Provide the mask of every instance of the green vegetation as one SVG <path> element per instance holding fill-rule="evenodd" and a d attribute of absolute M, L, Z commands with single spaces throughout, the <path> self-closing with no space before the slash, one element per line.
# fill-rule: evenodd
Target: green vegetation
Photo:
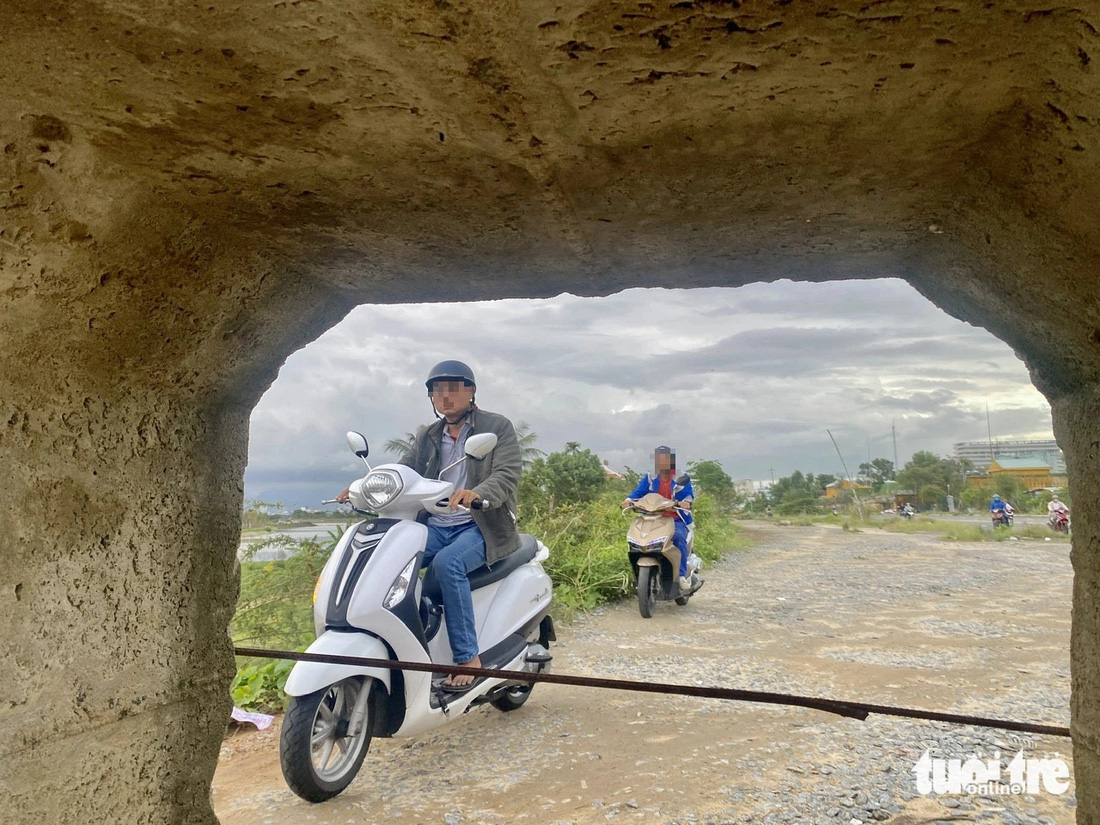
<path fill-rule="evenodd" d="M 762 497 L 749 506 L 752 512 L 763 512 L 766 506 L 772 506 L 778 516 L 790 516 L 819 512 L 824 503 L 821 499 L 824 494 L 826 486 L 836 481 L 836 476 L 829 474 L 820 474 L 816 476 L 812 473 L 806 474 L 796 470 L 791 476 L 780 478 L 769 490 L 766 498 Z"/>
<path fill-rule="evenodd" d="M 897 475 L 897 481 L 902 488 L 917 493 L 914 497 L 921 507 L 931 507 L 946 509 L 948 495 L 958 495 L 965 489 L 965 473 L 972 468 L 969 462 L 939 457 L 929 451 L 918 451 Z"/>
<path fill-rule="evenodd" d="M 859 464 L 859 479 L 868 484 L 874 489 L 881 489 L 888 481 L 892 481 L 896 478 L 894 462 L 883 458 L 877 458 L 872 461 Z"/>
<path fill-rule="evenodd" d="M 905 533 L 919 533 L 926 532 L 939 533 L 944 540 L 959 541 L 980 541 L 992 539 L 992 533 L 988 530 L 983 530 L 981 525 L 972 523 L 943 520 L 938 520 L 922 517 L 916 517 L 912 519 L 893 519 L 882 521 L 878 526 L 890 532 Z"/>
<path fill-rule="evenodd" d="M 564 451 L 551 453 L 544 457 L 535 458 L 528 469 L 523 473 L 519 489 L 519 500 L 532 509 L 551 511 L 558 505 L 590 501 L 603 491 L 607 483 L 607 476 L 598 457 L 588 449 L 582 450 L 577 442 L 569 442 Z"/>
<path fill-rule="evenodd" d="M 241 564 L 241 593 L 231 628 L 234 645 L 301 651 L 314 639 L 312 599 L 313 589 L 323 567 L 343 531 L 331 531 L 327 542 L 293 540 L 283 535 L 249 547 Z M 268 711 L 282 709 L 282 690 L 294 662 L 238 657 L 238 673 L 231 686 L 231 694 L 236 705 L 243 708 Z M 272 561 L 255 561 L 256 555 L 275 549 L 285 558 Z"/>

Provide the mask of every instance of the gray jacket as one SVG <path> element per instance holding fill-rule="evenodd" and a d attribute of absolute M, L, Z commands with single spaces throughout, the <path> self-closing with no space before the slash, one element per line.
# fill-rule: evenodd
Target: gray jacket
<path fill-rule="evenodd" d="M 471 511 L 472 515 L 485 540 L 487 563 L 491 565 L 519 548 L 520 540 L 514 514 L 517 509 L 517 491 L 522 465 L 517 437 L 512 423 L 505 416 L 482 410 L 474 410 L 467 418 L 472 433 L 495 433 L 498 439 L 497 447 L 482 460 L 467 457 L 467 486 L 485 500 L 489 509 Z M 418 433 L 412 450 L 399 461 L 426 478 L 437 478 L 441 468 L 442 440 L 445 421 L 439 420 Z"/>

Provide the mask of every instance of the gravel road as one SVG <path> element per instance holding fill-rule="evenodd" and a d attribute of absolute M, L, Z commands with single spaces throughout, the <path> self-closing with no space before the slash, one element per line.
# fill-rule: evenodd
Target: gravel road
<path fill-rule="evenodd" d="M 342 796 L 321 805 L 308 805 L 288 791 L 279 773 L 277 724 L 267 731 L 240 730 L 226 739 L 214 784 L 214 806 L 223 823 L 468 823 L 691 823 L 894 823 L 984 822 L 1011 825 L 1068 825 L 1074 821 L 1075 790 L 1004 795 L 919 795 L 913 767 L 926 750 L 939 759 L 1009 759 L 1021 749 L 1031 758 L 1061 758 L 1073 769 L 1069 740 L 874 716 L 862 722 L 802 709 L 541 685 L 524 708 L 508 715 L 486 707 L 435 732 L 410 740 L 376 740 L 358 779 Z M 1068 726 L 1071 569 L 1066 542 L 948 543 L 931 536 L 756 524 L 745 529 L 756 545 L 706 571 L 707 584 L 685 608 L 662 602 L 651 620 L 641 619 L 633 602 L 606 607 L 559 629 L 554 672 L 790 692 Z"/>

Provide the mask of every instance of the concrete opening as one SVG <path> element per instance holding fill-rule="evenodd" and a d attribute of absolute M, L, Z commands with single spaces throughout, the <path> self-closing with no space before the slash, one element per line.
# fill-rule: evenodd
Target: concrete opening
<path fill-rule="evenodd" d="M 855 472 L 867 434 L 878 434 L 873 456 L 892 457 L 890 426 L 896 421 L 901 465 L 918 449 L 950 456 L 952 442 L 986 435 L 983 401 L 992 401 L 994 436 L 1003 437 L 1026 416 L 1029 434 L 1049 433 L 1051 411 L 1008 346 L 994 337 L 943 314 L 901 281 L 755 283 L 735 289 L 665 290 L 634 289 L 606 297 L 398 306 L 362 305 L 329 331 L 290 357 L 253 412 L 245 497 L 282 502 L 284 510 L 316 506 L 362 472 L 342 441 L 345 428 L 361 429 L 372 442 L 372 463 L 387 461 L 381 444 L 431 419 L 420 381 L 441 350 L 470 362 L 478 376 L 481 405 L 532 424 L 543 450 L 560 450 L 568 439 L 612 458 L 613 467 L 647 468 L 649 444 L 673 440 L 681 462 L 716 457 L 735 478 L 789 475 L 794 470 L 843 473 L 824 428 L 830 427 Z M 247 810 L 273 788 L 284 789 L 276 769 L 255 775 L 256 761 L 230 758 L 220 764 L 216 786 L 219 812 Z M 356 794 L 401 793 L 377 775 L 403 760 L 384 748 L 398 742 L 378 743 Z M 575 696 L 578 706 L 615 704 L 615 694 Z M 1029 719 L 1062 720 L 1062 705 L 1057 701 Z M 1027 407 L 1010 414 L 997 400 L 1008 393 Z M 997 704 L 999 715 L 1018 718 L 1012 703 Z M 700 625 L 696 616 L 690 626 L 706 635 L 721 623 Z M 483 801 L 491 811 L 508 802 L 492 795 Z M 864 586 L 853 579 L 848 596 L 857 600 Z M 601 743 L 607 756 L 623 746 L 612 740 Z M 270 738 L 264 746 L 243 743 L 241 750 L 276 748 Z M 764 784 L 747 773 L 743 789 Z M 451 730 L 442 736 L 458 743 L 464 734 Z M 868 644 L 886 656 L 889 642 Z M 941 705 L 926 698 L 909 702 L 926 707 Z M 771 661 L 784 669 L 794 664 L 780 656 Z M 1057 603 L 1068 625 L 1068 600 Z M 1069 545 L 1061 546 L 1058 561 L 1068 556 Z M 993 550 L 990 564 L 1003 565 Z"/>
<path fill-rule="evenodd" d="M 7 482 L 0 491 L 0 615 L 3 621 L 0 787 L 14 822 L 64 821 L 75 815 L 117 822 L 212 822 L 207 793 L 225 716 L 232 663 L 225 631 L 237 590 L 233 573 L 249 412 L 285 358 L 359 303 L 612 293 L 628 286 L 730 286 L 770 280 L 902 277 L 948 313 L 988 328 L 1022 355 L 1051 408 L 1077 508 L 1074 539 L 1073 728 L 1079 823 L 1100 823 L 1100 493 L 1098 213 L 1096 26 L 1092 12 L 1035 5 L 954 8 L 929 2 L 745 7 L 738 2 L 533 4 L 488 10 L 455 3 L 377 3 L 361 9 L 328 2 L 141 9 L 113 0 L 77 10 L 60 3 L 14 0 L 0 52 L 6 91 L 0 103 L 0 417 Z"/>

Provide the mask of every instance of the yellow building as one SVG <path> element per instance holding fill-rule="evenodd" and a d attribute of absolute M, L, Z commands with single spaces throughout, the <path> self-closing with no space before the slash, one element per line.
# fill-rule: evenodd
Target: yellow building
<path fill-rule="evenodd" d="M 1031 459 L 1014 459 L 1002 458 L 992 461 L 986 475 L 968 477 L 967 482 L 969 486 L 987 487 L 999 477 L 1010 476 L 1018 480 L 1029 490 L 1062 488 L 1068 486 L 1067 476 L 1052 474 L 1050 465 Z"/>
<path fill-rule="evenodd" d="M 835 499 L 840 498 L 844 491 L 855 490 L 857 495 L 871 490 L 870 486 L 851 482 L 846 479 L 841 479 L 830 484 L 825 487 L 825 499 Z"/>

